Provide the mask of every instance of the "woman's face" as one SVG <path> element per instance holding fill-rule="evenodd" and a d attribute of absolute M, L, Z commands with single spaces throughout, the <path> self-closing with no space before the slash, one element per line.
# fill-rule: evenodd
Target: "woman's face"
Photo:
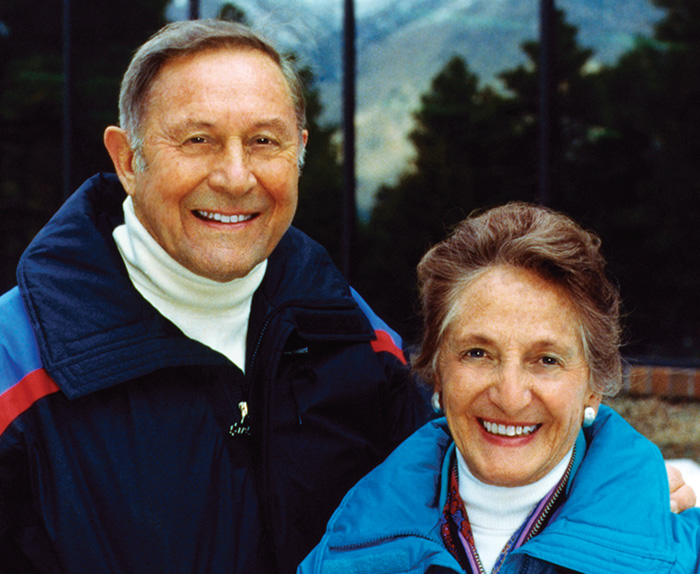
<path fill-rule="evenodd" d="M 493 266 L 464 289 L 458 300 L 455 317 L 447 331 L 439 353 L 437 368 L 437 385 L 451 432 L 472 473 L 484 483 L 502 486 L 517 486 L 531 483 L 545 476 L 570 450 L 582 425 L 585 406 L 599 407 L 600 399 L 589 387 L 589 370 L 584 356 L 577 311 L 562 289 L 529 271 L 505 266 Z"/>

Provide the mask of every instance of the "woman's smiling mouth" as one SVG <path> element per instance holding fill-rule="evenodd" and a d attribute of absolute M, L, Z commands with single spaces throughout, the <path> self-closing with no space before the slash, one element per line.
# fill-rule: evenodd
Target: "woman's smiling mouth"
<path fill-rule="evenodd" d="M 488 421 L 483 419 L 478 419 L 482 427 L 490 434 L 508 437 L 518 437 L 531 435 L 542 425 L 506 425 Z"/>

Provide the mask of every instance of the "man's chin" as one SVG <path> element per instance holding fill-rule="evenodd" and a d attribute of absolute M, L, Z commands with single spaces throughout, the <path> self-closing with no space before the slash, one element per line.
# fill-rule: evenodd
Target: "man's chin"
<path fill-rule="evenodd" d="M 202 265 L 200 261 L 198 265 L 187 266 L 190 271 L 204 278 L 220 283 L 227 283 L 245 277 L 265 259 L 238 262 L 234 267 L 229 260 L 216 264 Z"/>

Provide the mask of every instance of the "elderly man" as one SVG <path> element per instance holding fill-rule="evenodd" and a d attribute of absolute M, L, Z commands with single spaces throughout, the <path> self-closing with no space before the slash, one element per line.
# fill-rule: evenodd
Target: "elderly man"
<path fill-rule="evenodd" d="M 292 67 L 263 39 L 244 26 L 212 20 L 170 24 L 139 49 L 124 77 L 120 99 L 120 127 L 108 127 L 103 138 L 118 175 L 95 175 L 73 195 L 30 245 L 18 266 L 18 286 L 0 299 L 0 572 L 291 572 L 322 535 L 326 521 L 348 488 L 381 460 L 426 417 L 427 411 L 408 373 L 398 338 L 349 287 L 322 248 L 290 226 L 297 203 L 297 183 L 307 137 L 302 87 Z"/>

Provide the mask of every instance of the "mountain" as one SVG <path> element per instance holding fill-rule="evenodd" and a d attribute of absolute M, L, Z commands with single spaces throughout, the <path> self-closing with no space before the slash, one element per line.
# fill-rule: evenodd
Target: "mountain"
<path fill-rule="evenodd" d="M 357 29 L 357 150 L 358 208 L 362 211 L 370 210 L 375 190 L 383 183 L 390 183 L 408 167 L 413 150 L 406 136 L 412 128 L 412 112 L 418 108 L 420 95 L 427 91 L 433 78 L 453 55 L 463 56 L 482 82 L 496 83 L 496 74 L 525 61 L 520 48 L 522 42 L 538 37 L 539 2 L 532 0 L 361 0 L 356 3 Z M 286 50 L 294 51 L 315 73 L 324 103 L 326 121 L 339 123 L 342 106 L 342 2 L 337 0 L 236 0 L 235 4 L 245 12 L 250 22 Z M 652 35 L 654 25 L 664 14 L 648 0 L 559 0 L 556 5 L 579 30 L 579 43 L 595 50 L 594 64 L 611 64 L 634 44 L 636 37 Z M 170 19 L 186 18 L 187 0 L 173 0 L 167 12 Z M 225 0 L 201 0 L 201 17 L 214 17 Z"/>

